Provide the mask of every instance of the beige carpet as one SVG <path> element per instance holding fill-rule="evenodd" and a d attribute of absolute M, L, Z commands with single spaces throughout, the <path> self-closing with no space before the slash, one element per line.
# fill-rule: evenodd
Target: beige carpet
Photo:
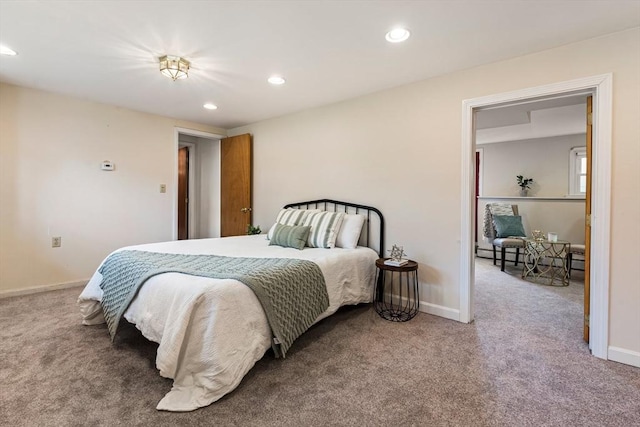
<path fill-rule="evenodd" d="M 387 426 L 391 425 L 446 426 L 640 426 L 640 369 L 592 357 L 581 337 L 582 283 L 576 280 L 567 288 L 551 288 L 519 280 L 519 270 L 509 266 L 504 274 L 484 259 L 477 263 L 476 323 L 468 325 L 421 313 L 408 323 L 392 323 L 379 318 L 369 306 L 348 308 L 315 326 L 293 345 L 286 359 L 274 359 L 270 352 L 258 362 L 236 390 L 211 406 L 189 413 L 156 412 L 155 405 L 171 387 L 171 381 L 160 377 L 154 365 L 155 345 L 144 340 L 133 327 L 126 327 L 113 347 L 105 326 L 83 327 L 75 303 L 79 288 L 0 300 L 0 381 L 0 426 L 187 426 L 191 425 L 242 426 Z"/>

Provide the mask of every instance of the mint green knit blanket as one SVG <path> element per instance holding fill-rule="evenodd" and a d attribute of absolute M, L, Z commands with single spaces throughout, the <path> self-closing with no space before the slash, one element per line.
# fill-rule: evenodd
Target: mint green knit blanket
<path fill-rule="evenodd" d="M 107 258 L 98 271 L 103 275 L 100 287 L 103 291 L 102 304 L 104 316 L 113 342 L 115 338 L 120 320 L 141 286 L 150 278 L 159 274 L 171 272 L 221 279 L 236 279 L 252 289 L 260 302 L 265 313 L 273 334 L 273 347 L 276 357 L 284 356 L 296 338 L 306 331 L 329 306 L 329 300 L 324 277 L 318 265 L 310 261 L 295 259 L 269 258 L 244 258 L 209 255 L 189 255 L 160 253 L 130 250 L 115 252 Z"/>

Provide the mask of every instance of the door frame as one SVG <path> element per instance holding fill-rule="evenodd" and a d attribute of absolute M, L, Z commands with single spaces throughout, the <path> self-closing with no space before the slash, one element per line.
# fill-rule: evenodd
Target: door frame
<path fill-rule="evenodd" d="M 196 168 L 197 146 L 195 143 L 187 142 L 179 142 L 178 149 L 188 147 L 188 163 L 189 167 L 188 174 L 188 193 L 187 197 L 188 199 L 187 210 L 188 208 L 187 228 L 188 234 L 187 238 L 190 239 L 194 238 L 197 234 L 197 230 L 198 218 L 196 206 L 196 178 L 195 174 Z M 176 207 L 176 216 L 177 214 L 177 205 Z M 177 202 L 177 196 L 176 198 L 176 204 Z"/>
<path fill-rule="evenodd" d="M 541 86 L 465 100 L 462 103 L 462 159 L 461 218 L 459 304 L 459 321 L 467 323 L 473 322 L 474 316 L 474 301 L 473 296 L 475 284 L 474 270 L 475 266 L 474 255 L 474 225 L 475 155 L 475 133 L 474 110 L 488 107 L 536 100 L 536 99 L 587 91 L 593 95 L 593 127 L 592 174 L 591 257 L 590 278 L 591 282 L 590 299 L 590 346 L 593 356 L 608 360 L 609 293 L 610 267 L 610 211 L 611 189 L 612 123 L 612 83 L 613 75 L 609 73 Z"/>
<path fill-rule="evenodd" d="M 181 145 L 191 147 L 190 152 L 190 156 L 189 197 L 190 201 L 189 208 L 189 221 L 193 226 L 189 228 L 189 238 L 195 237 L 193 233 L 196 229 L 195 209 L 193 209 L 197 203 L 196 189 L 194 184 L 195 178 L 195 167 L 196 161 L 195 144 L 180 142 L 180 135 L 186 135 L 210 139 L 219 140 L 225 137 L 224 135 L 211 133 L 197 130 L 179 127 L 174 127 L 174 146 L 173 185 L 169 193 L 172 198 L 172 240 L 177 240 L 178 234 L 177 219 L 178 211 L 177 199 L 178 177 L 178 151 Z"/>
<path fill-rule="evenodd" d="M 484 161 L 484 152 L 483 148 L 478 148 L 476 145 L 475 150 L 475 155 L 473 161 L 475 165 L 479 165 L 479 171 L 474 169 L 474 208 L 475 210 L 474 221 L 476 225 L 478 222 L 478 214 L 477 210 L 478 206 L 478 200 L 475 196 L 476 190 L 476 184 L 477 186 L 477 196 L 481 196 L 484 195 L 483 190 Z M 474 253 L 477 254 L 478 250 L 480 237 L 478 234 L 477 226 L 474 235 Z"/>

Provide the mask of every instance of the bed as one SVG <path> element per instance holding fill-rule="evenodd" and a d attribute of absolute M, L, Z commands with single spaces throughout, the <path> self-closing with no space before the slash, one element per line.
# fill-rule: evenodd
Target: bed
<path fill-rule="evenodd" d="M 278 342 L 271 327 L 272 320 L 259 294 L 233 276 L 218 278 L 173 271 L 149 276 L 137 290 L 126 291 L 133 295 L 123 308 L 121 316 L 136 327 L 149 340 L 158 343 L 156 366 L 162 376 L 174 380 L 172 388 L 157 405 L 157 409 L 171 411 L 189 411 L 209 405 L 236 388 L 249 370 Z M 315 323 L 334 313 L 342 306 L 371 302 L 375 277 L 375 261 L 382 253 L 384 246 L 384 219 L 378 209 L 363 205 L 323 199 L 289 204 L 281 210 L 268 234 L 176 241 L 132 246 L 119 249 L 106 258 L 81 293 L 78 302 L 85 326 L 105 323 L 105 312 L 109 321 L 107 290 L 100 287 L 110 276 L 105 267 L 115 255 L 141 254 L 149 256 L 188 257 L 210 256 L 242 258 L 247 260 L 268 259 L 278 262 L 299 262 L 312 264 L 318 268 L 326 286 L 327 303 L 310 324 Z M 289 247 L 289 240 L 283 243 L 283 235 L 288 239 L 304 236 L 304 248 Z M 326 227 L 326 218 L 338 219 Z M 299 238 L 293 245 L 300 245 Z"/>

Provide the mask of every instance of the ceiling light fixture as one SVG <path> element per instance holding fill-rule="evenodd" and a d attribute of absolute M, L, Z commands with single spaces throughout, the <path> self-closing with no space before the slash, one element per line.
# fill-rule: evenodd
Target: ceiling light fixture
<path fill-rule="evenodd" d="M 180 57 L 166 55 L 159 58 L 160 68 L 161 73 L 175 81 L 179 79 L 184 79 L 188 77 L 188 73 L 190 66 L 190 62 L 185 59 Z"/>
<path fill-rule="evenodd" d="M 3 55 L 9 56 L 13 56 L 17 55 L 17 52 L 5 46 L 0 46 L 0 54 Z"/>
<path fill-rule="evenodd" d="M 404 28 L 396 28 L 386 33 L 385 39 L 390 42 L 392 43 L 396 43 L 404 41 L 408 39 L 410 35 L 410 31 Z"/>
<path fill-rule="evenodd" d="M 285 79 L 283 77 L 279 76 L 271 76 L 268 80 L 269 83 L 273 85 L 281 85 L 285 83 Z"/>
<path fill-rule="evenodd" d="M 215 104 L 209 103 L 207 103 L 203 105 L 203 108 L 210 110 L 216 110 L 218 108 Z"/>

